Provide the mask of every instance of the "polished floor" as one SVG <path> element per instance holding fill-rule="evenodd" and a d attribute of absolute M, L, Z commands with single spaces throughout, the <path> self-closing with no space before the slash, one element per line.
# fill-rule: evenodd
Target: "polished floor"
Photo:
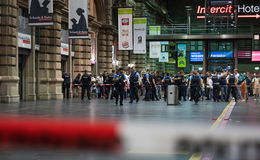
<path fill-rule="evenodd" d="M 223 112 L 229 103 L 223 102 L 201 101 L 198 105 L 194 105 L 193 102 L 185 101 L 181 105 L 173 106 L 167 106 L 164 101 L 154 101 L 146 102 L 142 101 L 138 103 L 129 104 L 126 99 L 123 106 L 118 106 L 113 103 L 115 102 L 110 100 L 96 99 L 82 101 L 78 99 L 69 99 L 71 100 L 53 101 L 22 102 L 18 104 L 0 104 L 0 114 L 13 116 L 15 118 L 19 118 L 19 116 L 28 115 L 36 116 L 41 118 L 58 117 L 62 118 L 71 117 L 94 120 L 115 120 L 122 123 L 128 123 L 132 124 L 139 123 L 143 124 L 148 123 L 180 125 L 188 125 L 193 126 L 192 129 L 196 130 L 196 125 L 200 125 L 203 124 L 206 128 L 210 128 Z M 150 152 L 137 150 L 134 148 L 128 148 L 122 153 L 116 154 L 102 153 L 97 153 L 82 151 L 66 151 L 57 149 L 53 150 L 49 150 L 45 148 L 41 149 L 23 148 L 16 149 L 12 148 L 2 148 L 0 150 L 0 159 L 11 160 L 64 160 L 79 160 L 83 159 L 98 160 L 162 160 L 177 160 L 188 160 L 193 155 L 192 153 L 164 152 Z M 235 126 L 242 127 L 245 125 L 260 125 L 260 102 L 250 99 L 249 102 L 240 102 L 235 105 L 228 120 L 226 127 Z"/>

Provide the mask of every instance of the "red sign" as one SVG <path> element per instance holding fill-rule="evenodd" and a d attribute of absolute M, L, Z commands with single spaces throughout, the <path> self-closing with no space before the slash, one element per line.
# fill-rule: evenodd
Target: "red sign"
<path fill-rule="evenodd" d="M 238 54 L 238 58 L 251 58 L 252 56 L 252 52 L 250 51 L 239 51 Z"/>
<path fill-rule="evenodd" d="M 260 51 L 252 51 L 252 61 L 260 61 Z"/>

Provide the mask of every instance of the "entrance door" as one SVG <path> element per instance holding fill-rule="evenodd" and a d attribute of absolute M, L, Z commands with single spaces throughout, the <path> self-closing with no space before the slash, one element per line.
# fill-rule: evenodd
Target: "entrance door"
<path fill-rule="evenodd" d="M 25 68 L 26 60 L 27 56 L 23 54 L 19 54 L 19 61 L 18 59 L 19 63 L 19 80 L 20 78 L 19 83 L 19 93 L 21 101 L 23 98 L 24 100 L 24 96 L 25 90 L 24 92 L 25 86 L 24 88 L 25 84 L 24 86 L 25 82 Z"/>

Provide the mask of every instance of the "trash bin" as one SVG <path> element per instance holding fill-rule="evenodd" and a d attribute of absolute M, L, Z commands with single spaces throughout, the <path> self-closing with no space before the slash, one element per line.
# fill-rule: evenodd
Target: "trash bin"
<path fill-rule="evenodd" d="M 178 93 L 178 86 L 174 85 L 169 85 L 167 91 L 167 105 L 177 105 L 179 104 Z"/>

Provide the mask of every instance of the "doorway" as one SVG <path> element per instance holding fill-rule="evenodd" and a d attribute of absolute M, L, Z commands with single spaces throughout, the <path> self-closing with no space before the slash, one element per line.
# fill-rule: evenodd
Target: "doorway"
<path fill-rule="evenodd" d="M 27 62 L 28 58 L 29 53 L 30 55 L 30 50 L 26 49 L 19 48 L 19 54 L 18 61 L 19 67 L 18 65 L 19 79 L 20 79 L 19 82 L 19 90 L 20 100 L 23 100 L 25 97 L 25 76 L 26 72 L 25 68 L 26 68 L 25 66 Z"/>

